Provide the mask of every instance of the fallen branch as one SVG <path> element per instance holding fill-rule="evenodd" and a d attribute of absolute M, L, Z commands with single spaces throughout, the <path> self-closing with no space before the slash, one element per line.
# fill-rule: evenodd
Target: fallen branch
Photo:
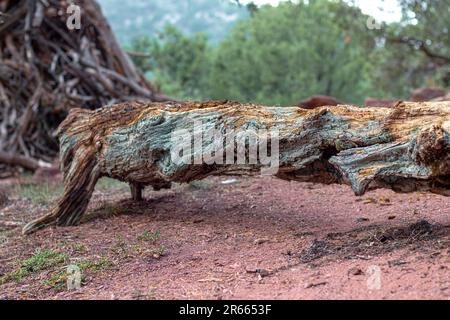
<path fill-rule="evenodd" d="M 283 108 L 224 102 L 148 103 L 125 103 L 93 111 L 73 109 L 59 129 L 61 148 L 61 160 L 64 176 L 65 192 L 55 209 L 47 215 L 24 226 L 23 233 L 29 233 L 50 224 L 65 226 L 78 224 L 86 209 L 97 181 L 102 175 L 130 183 L 133 199 L 138 200 L 142 198 L 142 187 L 153 186 L 156 190 L 169 187 L 171 182 L 187 182 L 213 175 L 238 175 L 259 174 L 267 165 L 276 170 L 267 171 L 280 178 L 287 180 L 349 184 L 357 195 L 362 195 L 370 188 L 390 188 L 399 192 L 427 191 L 447 195 L 450 188 L 450 102 L 418 103 L 399 103 L 393 108 L 361 108 L 353 106 L 322 107 L 312 110 L 295 107 Z M 180 145 L 178 140 L 187 138 L 189 148 L 183 149 L 184 162 L 177 158 Z M 191 133 L 198 137 L 199 131 L 204 136 L 199 148 L 191 148 Z M 256 140 L 242 140 L 236 141 L 230 138 L 240 133 L 251 133 Z M 269 155 L 261 148 L 270 131 Z M 226 137 L 219 143 L 208 139 L 218 134 Z M 250 159 L 258 145 L 260 158 Z M 226 150 L 226 162 L 219 150 Z M 246 161 L 239 161 L 239 154 L 243 154 Z M 263 155 L 269 157 L 270 162 L 262 160 Z M 232 157 L 228 158 L 230 150 Z"/>
<path fill-rule="evenodd" d="M 15 154 L 10 154 L 0 151 L 0 163 L 6 164 L 8 165 L 15 166 L 17 165 L 22 167 L 25 169 L 34 171 L 40 168 L 50 168 L 51 164 L 42 161 L 27 157 Z"/>

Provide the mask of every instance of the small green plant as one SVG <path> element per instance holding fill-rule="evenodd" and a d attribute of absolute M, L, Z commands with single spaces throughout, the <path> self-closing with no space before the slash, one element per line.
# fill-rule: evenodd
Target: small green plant
<path fill-rule="evenodd" d="M 112 261 L 107 257 L 103 257 L 98 260 L 89 260 L 83 261 L 77 264 L 76 264 L 79 268 L 82 273 L 81 279 L 81 283 L 85 283 L 85 276 L 82 274 L 86 271 L 99 272 L 108 268 L 114 265 Z M 52 288 L 57 291 L 62 291 L 65 289 L 67 282 L 67 270 L 65 269 L 60 271 L 52 273 L 48 278 L 42 281 L 42 285 L 46 287 Z"/>
<path fill-rule="evenodd" d="M 166 254 L 166 248 L 162 245 L 160 245 L 160 246 L 152 251 L 153 255 L 159 257 L 165 256 Z"/>
<path fill-rule="evenodd" d="M 140 241 L 144 241 L 152 243 L 154 243 L 158 241 L 160 237 L 160 232 L 161 231 L 157 230 L 153 232 L 146 230 L 142 235 L 138 236 L 138 240 Z"/>
<path fill-rule="evenodd" d="M 38 249 L 33 256 L 23 261 L 22 268 L 27 270 L 31 272 L 36 272 L 50 268 L 59 265 L 67 260 L 67 255 L 63 253 L 57 252 L 51 249 Z"/>
<path fill-rule="evenodd" d="M 61 264 L 67 262 L 68 258 L 66 254 L 55 251 L 51 249 L 38 249 L 34 254 L 34 255 L 20 262 L 18 269 L 3 276 L 0 280 L 0 284 L 13 280 L 18 282 L 29 275 L 29 274 L 34 273 L 52 268 Z"/>
<path fill-rule="evenodd" d="M 103 257 L 99 260 L 94 261 L 90 260 L 84 261 L 78 264 L 79 267 L 81 271 L 84 271 L 89 270 L 94 272 L 98 272 L 104 270 L 113 266 L 115 264 L 107 257 Z"/>
<path fill-rule="evenodd" d="M 119 257 L 125 258 L 128 256 L 127 249 L 127 244 L 123 238 L 119 236 L 117 239 L 117 242 L 112 245 L 111 248 L 112 251 L 117 254 L 121 256 Z"/>
<path fill-rule="evenodd" d="M 64 270 L 57 272 L 51 274 L 50 277 L 42 281 L 41 283 L 43 286 L 55 289 L 57 291 L 63 291 L 66 285 L 67 281 L 67 272 Z"/>
<path fill-rule="evenodd" d="M 87 249 L 85 245 L 81 243 L 75 243 L 72 247 L 73 251 L 77 253 L 83 253 L 87 252 Z"/>

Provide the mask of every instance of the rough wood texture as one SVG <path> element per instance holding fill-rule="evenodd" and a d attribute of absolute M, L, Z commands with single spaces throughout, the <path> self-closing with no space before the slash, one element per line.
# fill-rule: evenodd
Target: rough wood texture
<path fill-rule="evenodd" d="M 362 195 L 370 188 L 390 188 L 399 192 L 410 192 L 421 190 L 450 195 L 450 102 L 412 103 L 398 103 L 395 108 L 361 108 L 353 106 L 322 107 L 314 110 L 308 110 L 296 107 L 269 107 L 223 101 L 198 103 L 125 103 L 93 111 L 73 109 L 60 127 L 61 163 L 64 174 L 65 192 L 55 209 L 47 215 L 26 225 L 22 232 L 29 233 L 49 224 L 64 226 L 78 224 L 85 211 L 97 180 L 104 175 L 130 183 L 134 200 L 140 200 L 142 187 L 151 185 L 158 189 L 170 186 L 170 182 L 185 182 L 204 178 L 210 175 L 238 175 L 259 173 L 260 165 L 175 164 L 171 157 L 172 140 L 170 134 L 181 129 L 192 129 L 193 120 L 201 121 L 205 126 L 218 128 L 222 133 L 229 129 L 277 129 L 279 133 L 279 170 L 275 175 L 281 179 L 325 183 L 341 183 L 350 185 L 357 195 Z M 204 157 L 211 149 L 207 142 L 203 141 Z"/>

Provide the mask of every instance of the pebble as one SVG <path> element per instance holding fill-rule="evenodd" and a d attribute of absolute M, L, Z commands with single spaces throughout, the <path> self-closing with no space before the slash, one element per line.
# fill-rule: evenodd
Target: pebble
<path fill-rule="evenodd" d="M 359 268 L 355 267 L 348 270 L 348 275 L 352 275 L 356 276 L 365 274 L 364 273 L 363 270 L 362 270 Z"/>
<path fill-rule="evenodd" d="M 260 239 L 256 239 L 254 242 L 254 244 L 259 245 L 270 241 L 269 240 L 268 238 L 262 238 Z"/>

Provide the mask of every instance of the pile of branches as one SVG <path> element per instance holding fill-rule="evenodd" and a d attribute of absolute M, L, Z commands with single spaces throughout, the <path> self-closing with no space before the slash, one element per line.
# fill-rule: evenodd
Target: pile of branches
<path fill-rule="evenodd" d="M 56 142 L 55 131 L 70 109 L 75 107 L 93 109 L 119 102 L 129 100 L 162 101 L 167 99 L 152 86 L 135 67 L 128 56 L 120 47 L 98 4 L 92 0 L 63 1 L 59 0 L 0 0 L 0 177 L 10 174 L 12 165 L 16 164 L 29 169 L 34 170 L 51 162 L 57 154 L 58 146 Z M 72 4 L 78 5 L 81 19 L 80 28 L 71 29 L 68 23 L 74 13 Z"/>

